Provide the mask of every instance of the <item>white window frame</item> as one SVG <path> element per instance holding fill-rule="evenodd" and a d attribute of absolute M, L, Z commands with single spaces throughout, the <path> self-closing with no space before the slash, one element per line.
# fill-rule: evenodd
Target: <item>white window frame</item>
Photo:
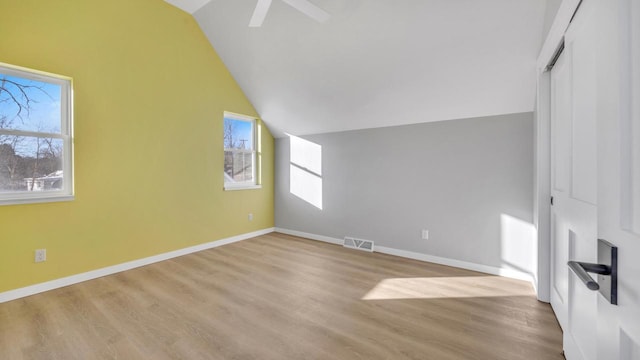
<path fill-rule="evenodd" d="M 63 187 L 59 190 L 36 191 L 0 192 L 0 205 L 6 205 L 51 202 L 68 201 L 74 200 L 73 149 L 73 88 L 72 78 L 4 63 L 0 63 L 0 72 L 4 74 L 61 86 L 61 133 L 55 133 L 0 129 L 0 135 L 10 135 L 61 139 L 63 143 Z"/>
<path fill-rule="evenodd" d="M 223 115 L 223 127 L 225 118 L 239 121 L 250 122 L 252 126 L 252 149 L 232 149 L 224 148 L 224 140 L 222 144 L 224 149 L 223 154 L 224 157 L 224 152 L 229 151 L 237 153 L 251 153 L 252 157 L 252 181 L 240 182 L 228 182 L 224 179 L 224 190 L 227 191 L 239 190 L 256 189 L 262 188 L 257 179 L 258 170 L 257 157 L 258 146 L 257 131 L 257 119 L 253 117 L 225 111 Z M 224 175 L 224 168 L 223 170 L 223 177 Z M 223 161 L 223 167 L 224 165 L 224 159 Z"/>

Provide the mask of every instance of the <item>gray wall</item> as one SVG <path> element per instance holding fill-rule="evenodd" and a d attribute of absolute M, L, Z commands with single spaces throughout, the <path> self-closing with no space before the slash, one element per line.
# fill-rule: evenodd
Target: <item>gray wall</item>
<path fill-rule="evenodd" d="M 516 114 L 306 136 L 302 137 L 322 147 L 322 210 L 290 193 L 290 138 L 276 139 L 276 182 L 275 217 L 276 227 L 338 238 L 352 236 L 375 241 L 376 245 L 502 268 L 509 268 L 532 274 L 536 272 L 536 246 L 531 229 L 533 202 L 533 113 Z M 421 239 L 421 229 L 429 229 L 430 240 Z"/>

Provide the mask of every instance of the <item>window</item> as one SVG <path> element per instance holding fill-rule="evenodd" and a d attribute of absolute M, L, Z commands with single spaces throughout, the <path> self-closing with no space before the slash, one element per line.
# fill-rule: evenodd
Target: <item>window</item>
<path fill-rule="evenodd" d="M 71 78 L 41 72 L 0 63 L 0 205 L 11 204 L 73 200 L 72 138 L 72 101 Z"/>
<path fill-rule="evenodd" d="M 241 115 L 224 112 L 224 186 L 225 190 L 229 190 L 259 188 L 256 179 L 256 119 Z"/>

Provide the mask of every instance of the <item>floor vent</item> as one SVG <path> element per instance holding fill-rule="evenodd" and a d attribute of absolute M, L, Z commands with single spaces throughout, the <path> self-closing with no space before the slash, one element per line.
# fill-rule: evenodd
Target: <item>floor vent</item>
<path fill-rule="evenodd" d="M 373 252 L 374 250 L 374 245 L 373 241 L 353 238 L 351 237 L 345 237 L 344 240 L 343 246 L 346 247 L 364 251 Z"/>

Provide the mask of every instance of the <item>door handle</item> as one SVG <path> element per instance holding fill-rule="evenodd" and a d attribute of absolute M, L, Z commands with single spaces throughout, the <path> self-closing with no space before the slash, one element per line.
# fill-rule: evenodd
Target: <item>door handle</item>
<path fill-rule="evenodd" d="M 594 291 L 598 291 L 612 304 L 617 305 L 617 259 L 618 261 L 617 247 L 602 239 L 598 239 L 598 264 L 574 261 L 569 261 L 567 266 L 571 269 L 587 288 Z M 588 273 L 598 274 L 596 282 Z"/>
<path fill-rule="evenodd" d="M 568 264 L 569 267 L 576 275 L 589 289 L 594 291 L 599 290 L 600 286 L 588 273 L 589 272 L 597 274 L 606 275 L 611 275 L 611 268 L 605 265 L 573 261 L 569 261 Z"/>

